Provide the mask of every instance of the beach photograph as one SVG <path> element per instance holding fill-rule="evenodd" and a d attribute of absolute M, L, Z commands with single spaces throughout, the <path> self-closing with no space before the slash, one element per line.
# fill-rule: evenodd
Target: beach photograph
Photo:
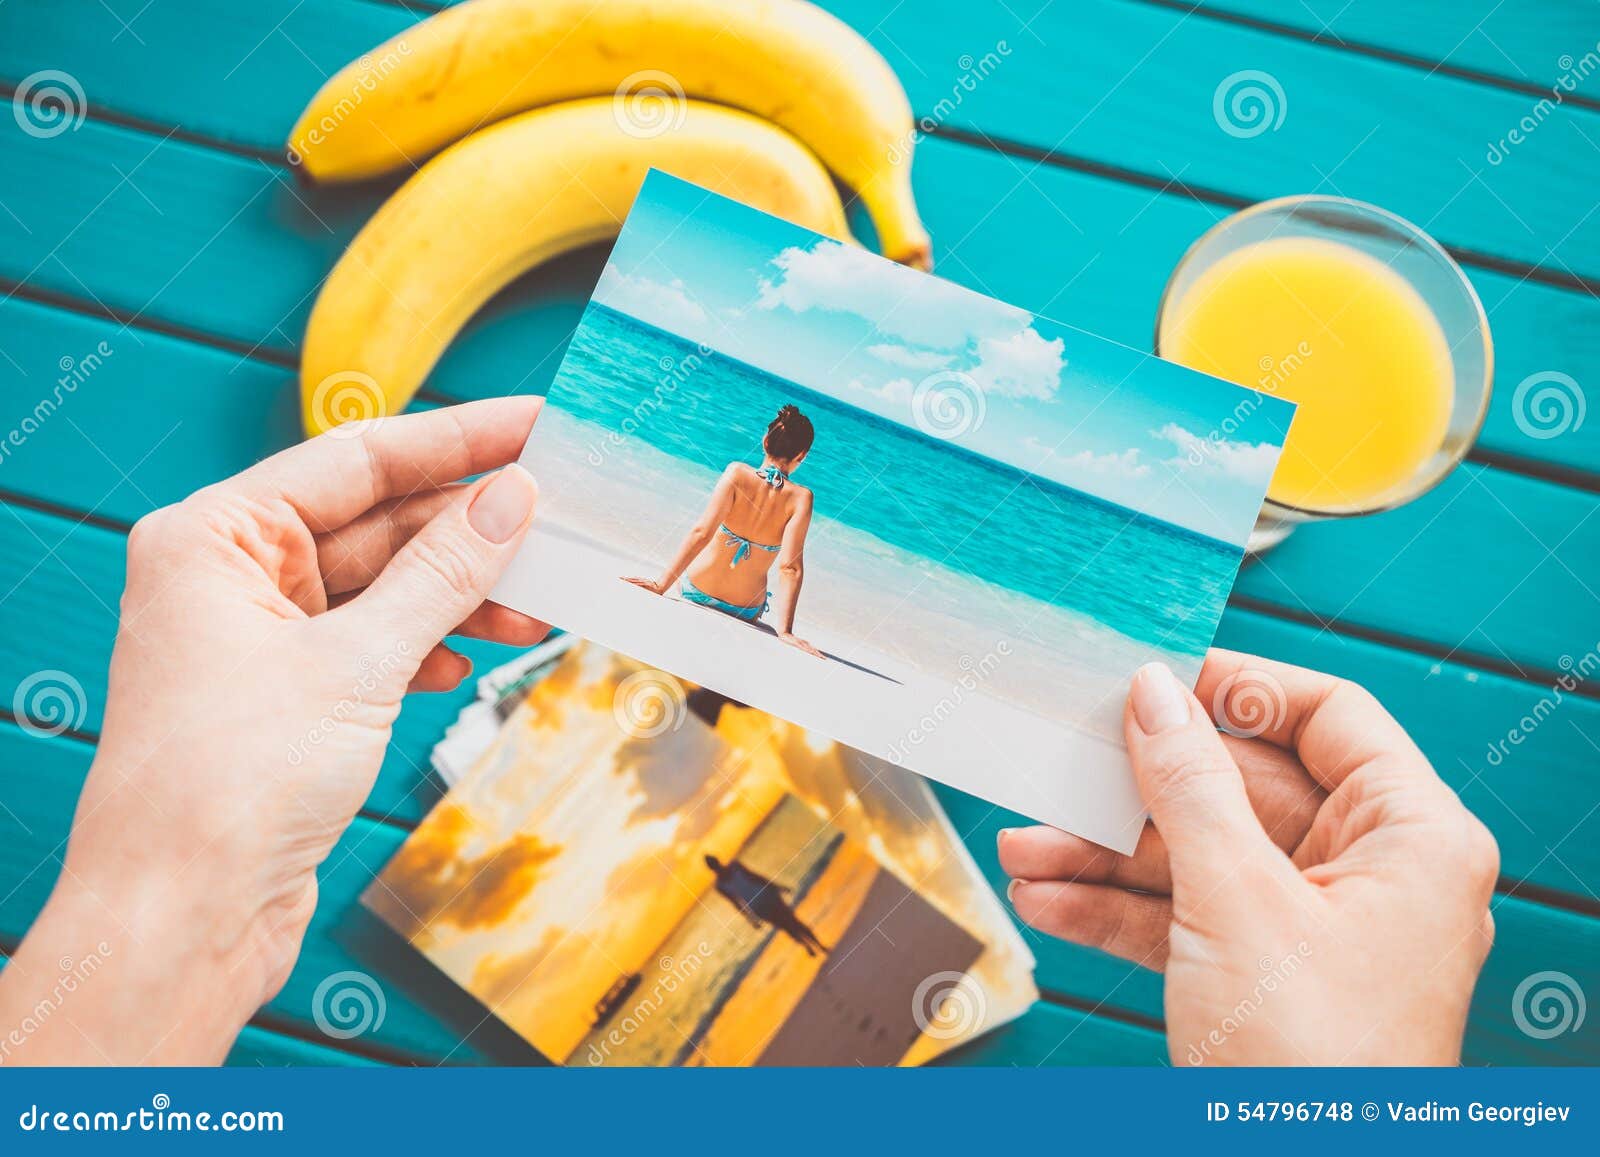
<path fill-rule="evenodd" d="M 365 893 L 365 905 L 552 1061 L 573 1065 L 916 1064 L 1022 1013 L 1033 999 L 1030 956 L 970 872 L 952 832 L 926 821 L 933 806 L 907 791 L 901 804 L 835 744 L 674 682 L 672 677 L 590 644 L 578 644 L 533 685 L 497 743 L 424 821 Z M 961 1001 L 958 1019 L 930 995 Z"/>
<path fill-rule="evenodd" d="M 1121 748 L 1121 706 L 1131 673 L 1158 659 L 1192 682 L 1209 645 L 1294 411 L 1289 403 L 1160 361 L 823 237 L 658 172 L 648 177 L 567 352 L 521 462 L 540 483 L 539 514 L 527 544 L 494 593 L 495 599 L 848 745 L 1116 848 L 1132 847 L 1143 815 Z"/>

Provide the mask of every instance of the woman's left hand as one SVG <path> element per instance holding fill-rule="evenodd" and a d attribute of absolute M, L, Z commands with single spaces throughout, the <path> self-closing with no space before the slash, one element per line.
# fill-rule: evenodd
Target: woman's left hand
<path fill-rule="evenodd" d="M 653 580 L 642 577 L 625 577 L 623 581 L 646 590 L 654 594 L 661 595 L 665 594 L 667 585 L 658 580 Z"/>
<path fill-rule="evenodd" d="M 439 644 L 451 632 L 530 646 L 549 628 L 484 599 L 531 525 L 534 481 L 515 464 L 468 485 L 448 482 L 513 462 L 540 411 L 537 398 L 506 398 L 339 428 L 140 520 L 129 537 L 126 588 L 111 666 L 102 737 L 82 795 L 57 890 L 0 981 L 0 1024 L 17 1024 L 68 958 L 103 957 L 95 974 L 74 992 L 72 1015 L 50 1019 L 12 1056 L 33 1063 L 206 1063 L 222 1059 L 242 1025 L 287 979 L 317 900 L 316 870 L 368 798 L 406 691 L 452 689 L 470 670 L 470 662 Z"/>

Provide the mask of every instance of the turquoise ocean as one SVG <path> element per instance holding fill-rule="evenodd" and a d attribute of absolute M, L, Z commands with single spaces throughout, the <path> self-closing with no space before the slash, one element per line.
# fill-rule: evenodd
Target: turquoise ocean
<path fill-rule="evenodd" d="M 1238 548 L 974 453 L 696 344 L 594 302 L 574 335 L 534 439 L 542 512 L 637 559 L 665 562 L 728 462 L 760 462 L 762 435 L 781 403 L 795 403 L 816 426 L 816 445 L 795 476 L 816 494 L 797 632 L 810 616 L 881 651 L 909 656 L 923 668 L 971 669 L 975 658 L 1007 639 L 1014 693 L 1051 716 L 1103 716 L 1094 730 L 1113 730 L 1109 682 L 1116 681 L 1115 715 L 1120 716 L 1120 689 L 1138 663 L 1160 657 L 1191 678 L 1209 645 L 1241 558 Z"/>

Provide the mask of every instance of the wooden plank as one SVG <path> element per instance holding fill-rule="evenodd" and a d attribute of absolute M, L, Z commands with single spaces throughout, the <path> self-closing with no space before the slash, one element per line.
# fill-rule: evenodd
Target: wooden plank
<path fill-rule="evenodd" d="M 1072 5 L 1031 3 L 976 9 L 957 0 L 932 0 L 885 10 L 876 0 L 828 0 L 825 6 L 864 32 L 902 76 L 917 113 L 943 125 L 1136 172 L 1161 184 L 1174 179 L 1249 200 L 1303 191 L 1332 192 L 1384 204 L 1463 249 L 1548 268 L 1558 275 L 1596 276 L 1600 220 L 1586 214 L 1593 171 L 1589 142 L 1600 138 L 1600 113 L 1570 106 L 1555 109 L 1506 164 L 1489 165 L 1485 146 L 1505 136 L 1530 110 L 1525 95 L 1166 8 L 1098 0 Z M 72 69 L 91 100 L 163 124 L 276 151 L 300 107 L 325 76 L 427 12 L 349 0 L 269 0 L 238 10 L 199 0 L 167 0 L 133 20 L 137 40 L 120 28 L 125 17 L 94 0 L 70 0 L 52 5 L 8 5 L 0 15 L 0 75 L 14 82 L 42 67 Z M 1226 132 L 1212 106 L 1224 79 L 1245 69 L 1268 73 L 1283 94 L 1284 117 L 1276 129 L 1248 137 Z M 1395 109 L 1428 109 L 1427 116 L 1397 117 Z"/>
<path fill-rule="evenodd" d="M 359 906 L 357 898 L 377 869 L 399 848 L 405 830 L 359 818 L 319 871 L 319 905 L 306 936 L 303 952 L 283 992 L 265 1007 L 266 1018 L 294 1024 L 302 1036 L 317 1036 L 313 1002 L 317 984 L 339 973 L 356 970 L 375 980 L 385 996 L 382 1024 L 350 1043 L 367 1051 L 382 1050 L 397 1062 L 541 1064 L 543 1059 Z M 0 724 L 0 770 L 22 773 L 0 791 L 0 879 L 9 882 L 0 898 L 0 938 L 19 941 L 46 898 L 55 878 L 73 804 L 93 751 L 88 745 L 65 738 L 33 738 L 14 726 Z M 1038 1006 L 1019 1024 L 963 1052 L 962 1064 L 1143 1064 L 1158 1060 L 1162 1048 L 1159 1034 L 1069 1010 Z M 260 1050 L 260 1041 L 243 1047 Z"/>
<path fill-rule="evenodd" d="M 1261 0 L 1205 0 L 1195 6 L 1207 13 L 1242 17 L 1292 29 L 1331 45 L 1369 48 L 1542 90 L 1548 96 L 1566 76 L 1574 94 L 1600 98 L 1600 85 L 1594 85 L 1595 61 L 1582 66 L 1584 54 L 1596 52 L 1600 39 L 1600 18 L 1587 0 L 1507 0 L 1488 8 L 1444 0 L 1408 0 L 1403 5 L 1380 0 L 1306 0 L 1293 4 Z"/>
<path fill-rule="evenodd" d="M 1600 871 L 1600 816 L 1587 813 L 1600 792 L 1600 766 L 1592 756 L 1600 744 L 1600 700 L 1556 694 L 1546 687 L 1268 617 L 1235 607 L 1224 616 L 1218 643 L 1337 673 L 1365 684 L 1385 702 L 1501 841 L 1505 876 L 1587 899 Z M 0 513 L 0 594 L 10 593 L 0 603 L 13 642 L 0 657 L 0 702 L 11 702 L 13 689 L 36 670 L 63 669 L 79 682 L 85 693 L 84 731 L 98 732 L 103 714 L 105 679 L 121 586 L 124 540 L 112 531 L 32 510 L 8 507 Z M 427 769 L 428 752 L 473 692 L 469 685 L 448 694 L 411 697 L 400 715 L 386 760 L 367 806 L 369 814 L 411 825 L 437 800 L 442 785 Z M 481 670 L 510 656 L 510 650 L 479 641 L 460 641 Z M 51 631 L 23 630 L 20 624 L 49 621 Z"/>
<path fill-rule="evenodd" d="M 1459 651 L 1552 673 L 1574 663 L 1592 672 L 1600 634 L 1600 524 L 1596 495 L 1469 464 L 1459 469 L 1430 495 L 1406 507 L 1379 516 L 1303 526 L 1283 545 L 1241 572 L 1236 591 L 1327 620 L 1350 623 L 1401 637 L 1424 640 L 1454 655 Z"/>
<path fill-rule="evenodd" d="M 1305 529 L 1244 580 L 1241 589 L 1295 612 L 1334 617 L 1446 651 L 1462 646 L 1485 657 L 1550 670 L 1561 654 L 1579 655 L 1600 639 L 1600 607 L 1581 580 L 1595 557 L 1594 494 L 1560 489 L 1493 470 L 1467 469 L 1428 497 L 1393 515 Z M 1135 218 L 1122 185 L 1054 171 L 1049 179 L 1075 186 L 1092 206 L 1094 194 L 1117 194 L 1116 208 L 1096 209 L 1095 237 L 1125 232 L 1108 260 L 1075 245 L 1061 229 L 1032 246 L 1038 265 L 1010 260 L 1021 241 L 982 206 L 996 169 L 1010 173 L 1014 160 L 974 150 L 942 145 L 928 156 L 951 167 L 945 180 L 932 164 L 923 170 L 950 193 L 940 204 L 976 225 L 963 236 L 952 219 L 939 227 L 960 240 L 949 265 L 954 276 L 1000 296 L 1119 335 L 1130 326 L 1121 302 L 1155 299 L 1161 270 L 1191 231 L 1168 228 L 1152 233 L 1171 213 L 1187 217 L 1196 208 L 1186 202 L 1153 202 Z M 561 344 L 595 275 L 595 253 L 566 261 L 553 271 L 554 285 L 521 285 L 449 352 L 434 379 L 435 388 L 455 394 L 544 388 L 559 359 Z M 207 250 L 260 277 L 233 305 L 219 305 L 238 289 L 234 282 L 192 286 L 179 317 L 198 326 L 209 309 L 264 311 L 263 320 L 313 290 L 280 286 L 269 253 L 293 250 L 293 232 L 247 215 L 240 205 L 235 222 Z M 95 215 L 66 244 L 95 240 L 82 256 L 96 266 L 97 296 L 130 292 L 122 282 L 150 283 L 161 273 L 138 258 L 109 260 L 119 249 L 111 234 L 98 234 Z M 4 378 L 25 413 L 58 350 L 54 341 L 36 346 L 27 317 L 7 327 L 17 364 L 41 367 Z M 143 374 L 124 399 L 145 399 L 164 382 L 174 390 L 174 414 L 182 414 L 193 389 L 217 390 L 223 359 L 213 358 L 190 379 Z M 168 143 L 151 165 L 170 150 L 185 150 L 185 161 L 204 161 L 205 178 L 191 171 L 187 183 L 205 185 L 217 169 L 249 170 L 251 163 Z M 1508 432 L 1502 446 L 1583 446 L 1586 455 L 1600 422 L 1545 442 Z M 132 352 L 163 360 L 178 354 L 167 343 L 148 338 Z M 1436 549 L 1451 563 L 1453 582 L 1442 590 L 1430 565 Z M 9 251 L 0 246 L 0 268 L 44 234 L 37 230 Z M 112 357 L 100 373 L 132 372 L 139 360 Z M 284 422 L 286 381 L 266 422 Z M 1571 327 L 1586 342 L 1600 341 L 1600 325 Z M 94 131 L 123 143 L 139 134 L 98 127 Z M 1497 428 L 1515 430 L 1504 393 Z M 1555 618 L 1542 613 L 1551 605 L 1570 605 L 1574 614 Z M 161 179 L 175 198 L 182 182 L 174 171 Z M 83 342 L 73 337 L 60 345 L 81 358 Z M 1084 271 L 1062 290 L 1060 270 Z M 88 126 L 73 138 L 75 152 L 88 142 Z M 40 437 L 76 435 L 54 424 Z M 196 421 L 186 436 L 204 438 L 207 426 Z M 1345 559 L 1348 565 L 1330 569 L 1328 557 Z M 20 449 L 7 470 L 26 462 Z M 180 200 L 209 197 L 189 189 Z M 173 210 L 160 220 L 190 217 Z M 273 193 L 297 204 L 287 189 Z M 134 196 L 124 188 L 112 200 Z"/>
<path fill-rule="evenodd" d="M 1572 977 L 1584 991 L 1592 993 L 1600 982 L 1600 920 L 1506 896 L 1496 897 L 1497 939 L 1476 989 L 1465 1042 L 1465 1060 L 1475 1064 L 1595 1064 L 1600 1056 L 1593 1032 L 1566 1034 L 1546 1040 L 1534 1039 L 1518 1027 L 1512 999 L 1523 979 L 1539 971 L 1558 970 Z M 1024 931 L 1038 960 L 1036 976 L 1041 988 L 1079 994 L 1093 992 L 1108 1005 L 1153 1018 L 1162 1017 L 1162 977 L 1101 952 L 1076 946 L 1029 930 Z M 999 829 L 1027 822 L 985 802 L 939 786 L 938 795 L 994 887 L 1003 888 L 1006 881 L 998 866 L 994 843 Z"/>
<path fill-rule="evenodd" d="M 0 213 L 0 275 L 74 298 L 290 357 L 301 336 L 320 277 L 378 198 L 373 192 L 304 194 L 275 180 L 283 175 L 255 162 L 167 141 L 129 131 L 88 121 L 77 134 L 39 143 L 18 134 L 0 136 L 0 158 L 22 187 L 53 189 L 71 173 L 77 196 L 6 194 L 15 221 Z M 1137 347 L 1148 348 L 1163 280 L 1188 243 L 1222 214 L 1216 208 L 1079 173 L 1045 167 L 997 206 L 999 194 L 1022 178 L 1027 162 L 936 139 L 924 145 L 916 173 L 944 275 L 963 284 Z M 1472 273 L 1496 333 L 1498 387 L 1481 441 L 1485 449 L 1558 467 L 1600 473 L 1600 422 L 1587 422 L 1552 438 L 1517 414 L 1514 388 L 1529 375 L 1555 369 L 1581 375 L 1600 358 L 1600 299 L 1478 269 Z M 557 263 L 504 294 L 449 353 L 431 380 L 436 390 L 455 397 L 545 388 L 598 271 L 598 253 Z M 36 331 L 37 315 L 0 316 L 1 372 L 22 373 L 22 399 L 43 397 L 61 375 L 53 368 L 62 357 L 82 358 L 102 339 L 117 350 L 165 360 L 178 357 L 158 341 L 147 355 L 142 334 L 74 332 L 64 323 Z M 236 354 L 225 359 L 196 357 L 191 375 L 206 383 L 249 381 L 252 388 L 283 391 L 258 444 L 263 449 L 294 437 L 292 392 L 287 371 L 246 373 Z M 210 280 L 183 264 L 199 250 Z M 128 246 L 119 230 L 127 228 L 151 244 Z M 174 419 L 203 404 L 188 399 L 174 411 Z M 132 187 L 121 176 L 143 160 Z"/>

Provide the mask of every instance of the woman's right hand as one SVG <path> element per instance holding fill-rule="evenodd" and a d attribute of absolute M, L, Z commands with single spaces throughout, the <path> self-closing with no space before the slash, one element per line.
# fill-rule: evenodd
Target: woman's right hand
<path fill-rule="evenodd" d="M 789 632 L 778 632 L 778 638 L 786 644 L 794 647 L 816 658 L 825 660 L 828 656 L 807 641 L 796 636 Z"/>
<path fill-rule="evenodd" d="M 634 576 L 636 577 L 625 577 L 623 581 L 641 588 L 658 595 L 663 595 L 666 591 L 666 584 L 660 581 Z"/>
<path fill-rule="evenodd" d="M 1213 650 L 1198 680 L 1198 699 L 1163 666 L 1144 668 L 1134 678 L 1125 724 L 1130 760 L 1152 817 L 1130 857 L 1044 826 L 1002 833 L 999 852 L 1017 914 L 1033 927 L 1165 972 L 1165 1007 L 1170 1055 L 1177 1064 L 1458 1064 L 1469 1001 L 1494 935 L 1489 906 L 1499 869 L 1496 843 L 1377 700 L 1354 683 L 1245 655 Z"/>

